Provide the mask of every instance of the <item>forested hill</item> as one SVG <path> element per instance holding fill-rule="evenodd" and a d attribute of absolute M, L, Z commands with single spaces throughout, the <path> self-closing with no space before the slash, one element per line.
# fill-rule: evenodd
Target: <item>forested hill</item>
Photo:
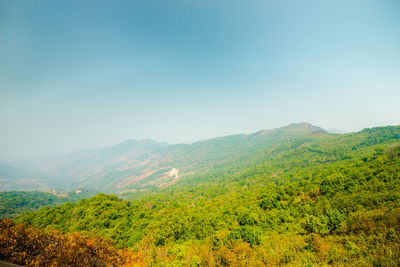
<path fill-rule="evenodd" d="M 400 262 L 400 126 L 366 129 L 358 133 L 333 135 L 318 131 L 310 134 L 286 139 L 263 148 L 244 158 L 238 157 L 229 164 L 223 164 L 206 172 L 185 177 L 168 187 L 153 192 L 131 193 L 123 195 L 127 200 L 121 200 L 117 196 L 101 194 L 89 199 L 84 199 L 75 204 L 67 203 L 57 207 L 45 208 L 33 213 L 26 213 L 16 218 L 15 222 L 28 224 L 41 228 L 49 228 L 67 232 L 93 233 L 114 240 L 119 247 L 132 247 L 140 265 L 148 266 L 160 264 L 180 266 L 194 265 L 215 266 L 306 265 L 397 266 Z"/>
<path fill-rule="evenodd" d="M 0 166 L 0 186 L 6 190 L 27 190 L 27 187 L 49 189 L 60 188 L 64 190 L 72 190 L 76 188 L 87 188 L 108 193 L 150 190 L 155 190 L 172 185 L 183 178 L 198 173 L 208 172 L 212 169 L 222 169 L 269 147 L 295 139 L 321 135 L 328 135 L 325 130 L 307 123 L 298 123 L 271 130 L 265 130 L 250 134 L 242 134 L 220 137 L 190 144 L 169 145 L 149 140 L 143 140 L 139 141 L 129 140 L 113 147 L 76 152 L 65 155 L 54 156 L 27 164 L 30 168 L 30 172 L 11 172 L 7 166 Z M 1 169 L 9 170 L 2 174 Z M 21 165 L 15 165 L 14 169 Z M 30 173 L 36 173 L 34 177 Z"/>
<path fill-rule="evenodd" d="M 65 193 L 48 192 L 32 191 L 20 191 L 0 192 L 0 218 L 12 218 L 27 211 L 34 211 L 44 207 L 49 207 L 53 206 L 60 205 L 66 202 L 76 202 L 81 199 L 91 197 L 97 194 L 96 192 L 84 189 L 77 189 L 77 190 Z"/>

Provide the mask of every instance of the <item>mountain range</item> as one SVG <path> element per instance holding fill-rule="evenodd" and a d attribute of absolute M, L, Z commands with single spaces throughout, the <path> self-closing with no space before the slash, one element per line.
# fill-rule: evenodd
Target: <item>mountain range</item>
<path fill-rule="evenodd" d="M 332 134 L 306 122 L 271 130 L 263 130 L 255 133 L 226 136 L 189 144 L 168 145 L 148 140 L 125 142 L 114 147 L 83 151 L 23 164 L 19 170 L 17 163 L 2 169 L 4 174 L 17 184 L 21 180 L 18 175 L 35 175 L 43 174 L 39 180 L 31 176 L 32 185 L 54 188 L 64 183 L 63 192 L 0 192 L 0 217 L 8 217 L 14 220 L 0 220 L 0 249 L 0 259 L 24 265 L 27 258 L 38 263 L 38 259 L 54 262 L 55 256 L 68 255 L 57 260 L 61 265 L 70 260 L 85 258 L 81 252 L 96 242 L 88 241 L 86 234 L 108 240 L 118 248 L 124 248 L 121 261 L 139 266 L 288 266 L 316 265 L 355 266 L 396 266 L 399 261 L 400 211 L 400 126 L 367 128 L 359 132 L 344 134 Z M 102 258 L 109 245 L 102 243 L 87 252 L 91 255 L 97 250 Z M 72 242 L 54 246 L 56 238 Z M 116 256 L 115 248 L 112 244 L 110 254 Z M 66 190 L 80 186 L 90 189 Z M 67 248 L 63 253 L 55 248 Z"/>
<path fill-rule="evenodd" d="M 153 190 L 170 186 L 183 178 L 212 171 L 226 169 L 240 161 L 242 166 L 251 166 L 254 157 L 275 146 L 289 143 L 293 144 L 293 140 L 299 140 L 301 145 L 309 139 L 315 139 L 332 136 L 337 136 L 319 127 L 306 123 L 295 123 L 287 126 L 270 130 L 263 130 L 250 134 L 242 134 L 219 137 L 190 144 L 182 144 L 170 145 L 150 140 L 129 140 L 112 147 L 80 151 L 51 157 L 46 159 L 40 159 L 30 162 L 7 164 L 0 164 L 0 187 L 2 191 L 17 190 L 49 190 L 53 189 L 64 190 L 69 190 L 77 188 L 89 188 L 96 191 L 119 193 Z"/>

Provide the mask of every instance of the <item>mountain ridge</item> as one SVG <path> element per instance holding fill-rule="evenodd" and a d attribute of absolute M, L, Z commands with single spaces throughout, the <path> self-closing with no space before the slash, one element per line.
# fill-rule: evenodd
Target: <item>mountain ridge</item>
<path fill-rule="evenodd" d="M 41 185 L 47 190 L 52 188 L 68 190 L 81 187 L 107 192 L 117 192 L 153 190 L 174 184 L 184 177 L 207 172 L 211 169 L 222 169 L 238 160 L 244 162 L 261 151 L 265 151 L 275 146 L 295 139 L 302 143 L 311 138 L 326 138 L 332 135 L 322 128 L 306 122 L 288 124 L 283 127 L 258 131 L 254 133 L 230 135 L 212 138 L 188 144 L 171 144 L 162 143 L 148 139 L 140 140 L 130 139 L 108 148 L 97 149 L 71 153 L 63 157 L 53 159 L 41 164 L 51 171 L 46 172 L 40 180 Z M 10 180 L 0 176 L 0 185 L 8 184 L 7 189 L 14 189 Z M 169 175 L 174 169 L 179 175 Z"/>

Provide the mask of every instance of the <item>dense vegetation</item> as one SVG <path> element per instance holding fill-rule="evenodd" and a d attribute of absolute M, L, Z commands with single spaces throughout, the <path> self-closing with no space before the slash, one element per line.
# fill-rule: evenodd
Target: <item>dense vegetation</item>
<path fill-rule="evenodd" d="M 82 189 L 81 189 L 67 193 L 61 194 L 54 194 L 46 192 L 34 191 L 20 191 L 0 192 L 0 218 L 12 218 L 27 211 L 34 211 L 47 206 L 55 206 L 60 205 L 66 202 L 76 202 L 80 199 L 90 197 L 95 195 L 94 192 Z"/>
<path fill-rule="evenodd" d="M 289 140 L 271 146 L 247 157 L 237 159 L 236 163 L 222 168 L 217 168 L 182 179 L 173 185 L 157 192 L 124 194 L 125 201 L 113 195 L 100 194 L 90 199 L 83 199 L 76 203 L 66 203 L 57 207 L 47 207 L 35 212 L 22 214 L 14 220 L 18 223 L 25 223 L 40 228 L 55 229 L 65 233 L 78 232 L 85 234 L 93 234 L 114 240 L 119 248 L 127 247 L 131 248 L 139 265 L 171 264 L 177 266 L 219 266 L 300 265 L 315 264 L 320 265 L 395 266 L 400 264 L 400 127 L 383 127 L 365 130 L 355 134 L 337 135 L 318 134 Z"/>
<path fill-rule="evenodd" d="M 0 260 L 11 262 L 26 266 L 105 266 L 130 266 L 136 262 L 129 250 L 119 250 L 109 241 L 104 239 L 81 235 L 77 233 L 63 234 L 57 231 L 47 231 L 35 229 L 21 224 L 16 226 L 12 221 L 3 219 L 0 222 Z"/>

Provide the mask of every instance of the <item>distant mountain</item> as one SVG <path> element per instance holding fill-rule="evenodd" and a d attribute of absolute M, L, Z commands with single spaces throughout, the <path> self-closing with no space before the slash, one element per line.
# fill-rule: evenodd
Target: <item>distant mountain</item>
<path fill-rule="evenodd" d="M 54 162 L 57 162 L 57 167 L 52 170 L 52 175 L 57 178 L 58 184 L 72 188 L 80 187 L 95 188 L 108 191 L 108 181 L 102 181 L 102 179 L 97 178 L 99 173 L 107 173 L 111 170 L 118 170 L 127 165 L 135 165 L 143 163 L 144 158 L 150 153 L 167 146 L 167 144 L 157 142 L 150 140 L 129 140 L 109 148 L 76 152 L 54 159 Z M 43 162 L 42 165 L 51 165 L 51 162 Z"/>
<path fill-rule="evenodd" d="M 217 169 L 225 167 L 238 159 L 247 157 L 256 152 L 281 142 L 286 142 L 295 138 L 304 138 L 316 135 L 327 135 L 326 131 L 319 127 L 314 126 L 308 123 L 298 123 L 271 130 L 263 130 L 253 134 L 241 134 L 215 138 L 191 144 L 170 145 L 149 140 L 128 140 L 113 147 L 93 150 L 81 151 L 59 156 L 49 159 L 35 162 L 35 167 L 44 173 L 49 187 L 73 188 L 82 187 L 105 192 L 123 192 L 150 189 L 155 189 L 171 185 L 177 182 L 180 178 L 207 171 L 211 169 Z"/>
<path fill-rule="evenodd" d="M 45 190 L 56 189 L 68 190 L 78 188 L 79 179 L 100 170 L 106 166 L 116 166 L 122 162 L 139 161 L 133 159 L 135 158 L 168 145 L 164 143 L 160 143 L 150 140 L 128 140 L 113 147 L 78 151 L 66 154 L 61 154 L 44 157 L 39 158 L 30 162 L 0 163 L 0 191 L 21 190 Z"/>
<path fill-rule="evenodd" d="M 304 145 L 311 140 L 317 141 L 322 140 L 328 141 L 336 138 L 350 136 L 355 134 L 340 135 L 330 134 L 326 130 L 308 123 L 295 123 L 281 128 L 260 131 L 250 134 L 240 134 L 214 138 L 190 144 L 184 144 L 170 145 L 149 140 L 128 140 L 113 147 L 82 151 L 59 156 L 49 159 L 35 162 L 36 173 L 16 175 L 5 167 L 0 166 L 0 185 L 3 190 L 21 190 L 21 179 L 25 182 L 24 190 L 43 188 L 48 189 L 57 188 L 65 191 L 77 188 L 86 188 L 98 191 L 107 192 L 122 193 L 157 189 L 170 186 L 184 179 L 233 167 L 237 169 L 253 166 L 255 161 L 262 161 L 268 159 L 268 155 L 277 151 L 288 150 Z M 362 131 L 356 135 L 364 136 L 366 132 Z M 27 184 L 27 178 L 31 178 Z M 43 176 L 38 176 L 41 172 Z M 368 136 L 372 135 L 368 132 Z"/>

